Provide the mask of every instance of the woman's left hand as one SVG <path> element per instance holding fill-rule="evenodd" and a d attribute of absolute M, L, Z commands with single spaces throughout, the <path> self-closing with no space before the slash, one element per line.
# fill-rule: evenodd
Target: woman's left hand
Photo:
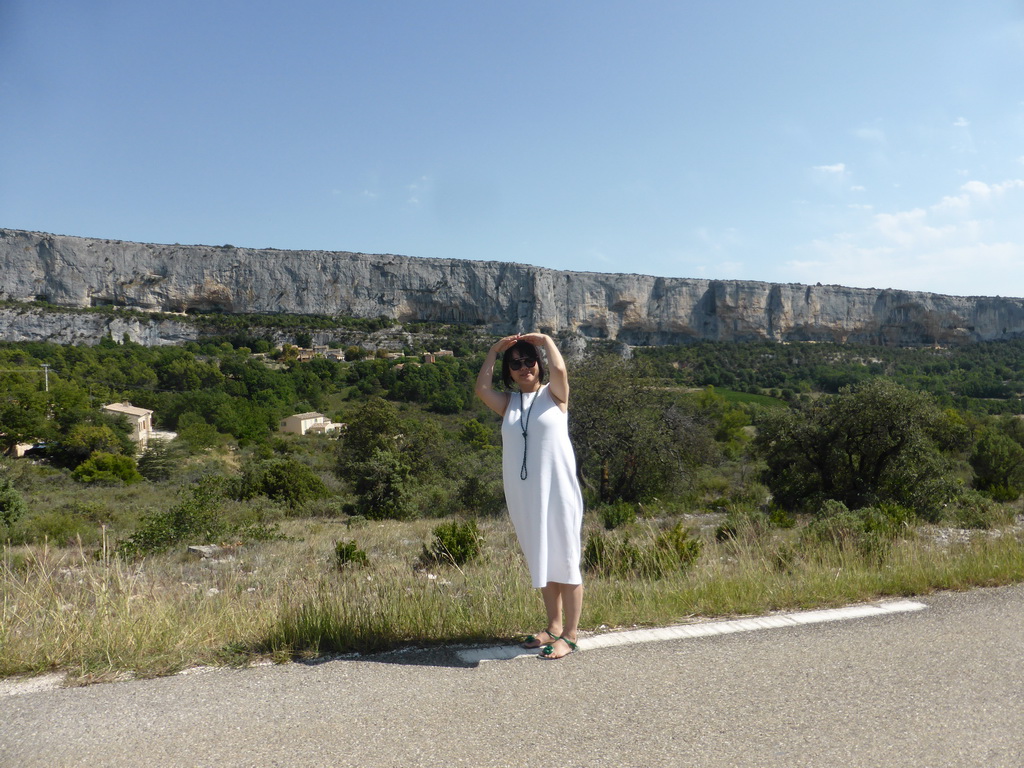
<path fill-rule="evenodd" d="M 519 339 L 535 345 L 544 346 L 546 347 L 550 337 L 545 334 L 538 333 L 519 334 Z"/>

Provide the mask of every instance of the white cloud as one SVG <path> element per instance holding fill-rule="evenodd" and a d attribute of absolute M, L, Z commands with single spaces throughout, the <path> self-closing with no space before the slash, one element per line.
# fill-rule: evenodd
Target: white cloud
<path fill-rule="evenodd" d="M 710 250 L 710 251 L 719 252 L 725 251 L 742 243 L 742 237 L 736 228 L 729 228 L 719 231 L 712 231 L 706 228 L 702 227 L 694 230 L 694 235 L 699 242 L 703 245 L 705 251 Z"/>
<path fill-rule="evenodd" d="M 824 165 L 814 166 L 813 170 L 828 174 L 844 174 L 846 170 L 845 162 L 831 165 Z"/>
<path fill-rule="evenodd" d="M 430 193 L 433 187 L 432 180 L 429 176 L 425 175 L 406 185 L 408 196 L 406 200 L 407 204 L 413 207 L 418 207 L 423 196 Z"/>
<path fill-rule="evenodd" d="M 970 126 L 970 122 L 966 119 L 962 117 L 960 117 L 953 123 L 954 127 L 960 127 L 965 128 Z"/>
<path fill-rule="evenodd" d="M 851 227 L 852 218 L 843 230 L 800 247 L 779 278 L 807 283 L 831 283 L 862 287 L 895 288 L 961 295 L 985 295 L 1024 296 L 1024 220 L 1017 214 L 1024 204 L 1024 179 L 1012 179 L 997 183 L 972 180 L 962 185 L 956 194 L 946 195 L 933 204 L 900 211 L 875 213 Z"/>
<path fill-rule="evenodd" d="M 854 137 L 863 141 L 880 145 L 885 145 L 887 142 L 887 137 L 884 131 L 880 127 L 867 125 L 859 128 L 853 131 Z"/>
<path fill-rule="evenodd" d="M 992 191 L 988 184 L 980 181 L 969 181 L 961 187 L 962 190 L 972 196 L 984 199 L 988 199 Z"/>

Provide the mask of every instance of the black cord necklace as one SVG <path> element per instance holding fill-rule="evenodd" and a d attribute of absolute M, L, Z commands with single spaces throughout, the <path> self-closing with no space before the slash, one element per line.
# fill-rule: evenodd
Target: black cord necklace
<path fill-rule="evenodd" d="M 529 409 L 525 411 L 525 417 L 523 416 L 524 408 L 524 393 L 520 390 L 521 409 L 520 420 L 520 425 L 524 442 L 524 448 L 523 461 L 520 474 L 521 480 L 525 481 L 528 475 L 527 468 L 527 438 L 529 418 L 540 391 L 539 388 L 530 403 Z"/>

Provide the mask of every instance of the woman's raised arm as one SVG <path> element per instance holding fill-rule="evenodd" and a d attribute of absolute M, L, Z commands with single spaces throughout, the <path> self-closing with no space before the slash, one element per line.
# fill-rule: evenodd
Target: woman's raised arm
<path fill-rule="evenodd" d="M 549 380 L 549 391 L 557 403 L 561 406 L 564 411 L 568 403 L 569 391 L 568 375 L 564 360 L 554 341 L 550 336 L 540 333 L 522 334 L 519 338 L 539 347 L 544 347 L 546 352 Z"/>
<path fill-rule="evenodd" d="M 477 378 L 475 389 L 475 394 L 494 412 L 503 417 L 508 403 L 508 394 L 494 390 L 493 383 L 494 366 L 498 357 L 518 340 L 519 335 L 503 337 L 491 347 L 486 356 Z"/>

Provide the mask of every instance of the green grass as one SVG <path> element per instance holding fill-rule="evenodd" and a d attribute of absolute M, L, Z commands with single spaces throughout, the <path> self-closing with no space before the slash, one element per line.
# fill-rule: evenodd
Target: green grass
<path fill-rule="evenodd" d="M 366 523 L 350 527 L 340 520 L 286 520 L 287 539 L 240 547 L 229 561 L 211 564 L 179 551 L 128 564 L 110 556 L 111 546 L 58 548 L 46 546 L 5 547 L 0 558 L 0 677 L 60 670 L 83 682 L 116 678 L 127 673 L 145 676 L 165 674 L 193 665 L 246 663 L 261 658 L 280 660 L 334 653 L 381 651 L 398 647 L 508 641 L 535 630 L 545 615 L 538 593 L 532 590 L 510 526 L 504 518 L 479 522 L 484 542 L 482 557 L 461 567 L 414 568 L 436 521 Z M 977 532 L 969 543 L 942 546 L 920 528 L 879 551 L 867 553 L 820 544 L 805 545 L 798 529 L 745 534 L 722 544 L 705 532 L 703 553 L 693 567 L 659 579 L 587 577 L 583 629 L 678 623 L 698 617 L 722 617 L 847 604 L 887 597 L 1024 581 L 1024 550 L 1019 532 Z M 368 564 L 338 567 L 335 542 L 355 540 L 368 556 Z M 610 535 L 629 535 L 640 548 L 649 544 L 660 527 L 648 520 Z M 588 521 L 585 535 L 602 527 L 596 519 Z"/>

